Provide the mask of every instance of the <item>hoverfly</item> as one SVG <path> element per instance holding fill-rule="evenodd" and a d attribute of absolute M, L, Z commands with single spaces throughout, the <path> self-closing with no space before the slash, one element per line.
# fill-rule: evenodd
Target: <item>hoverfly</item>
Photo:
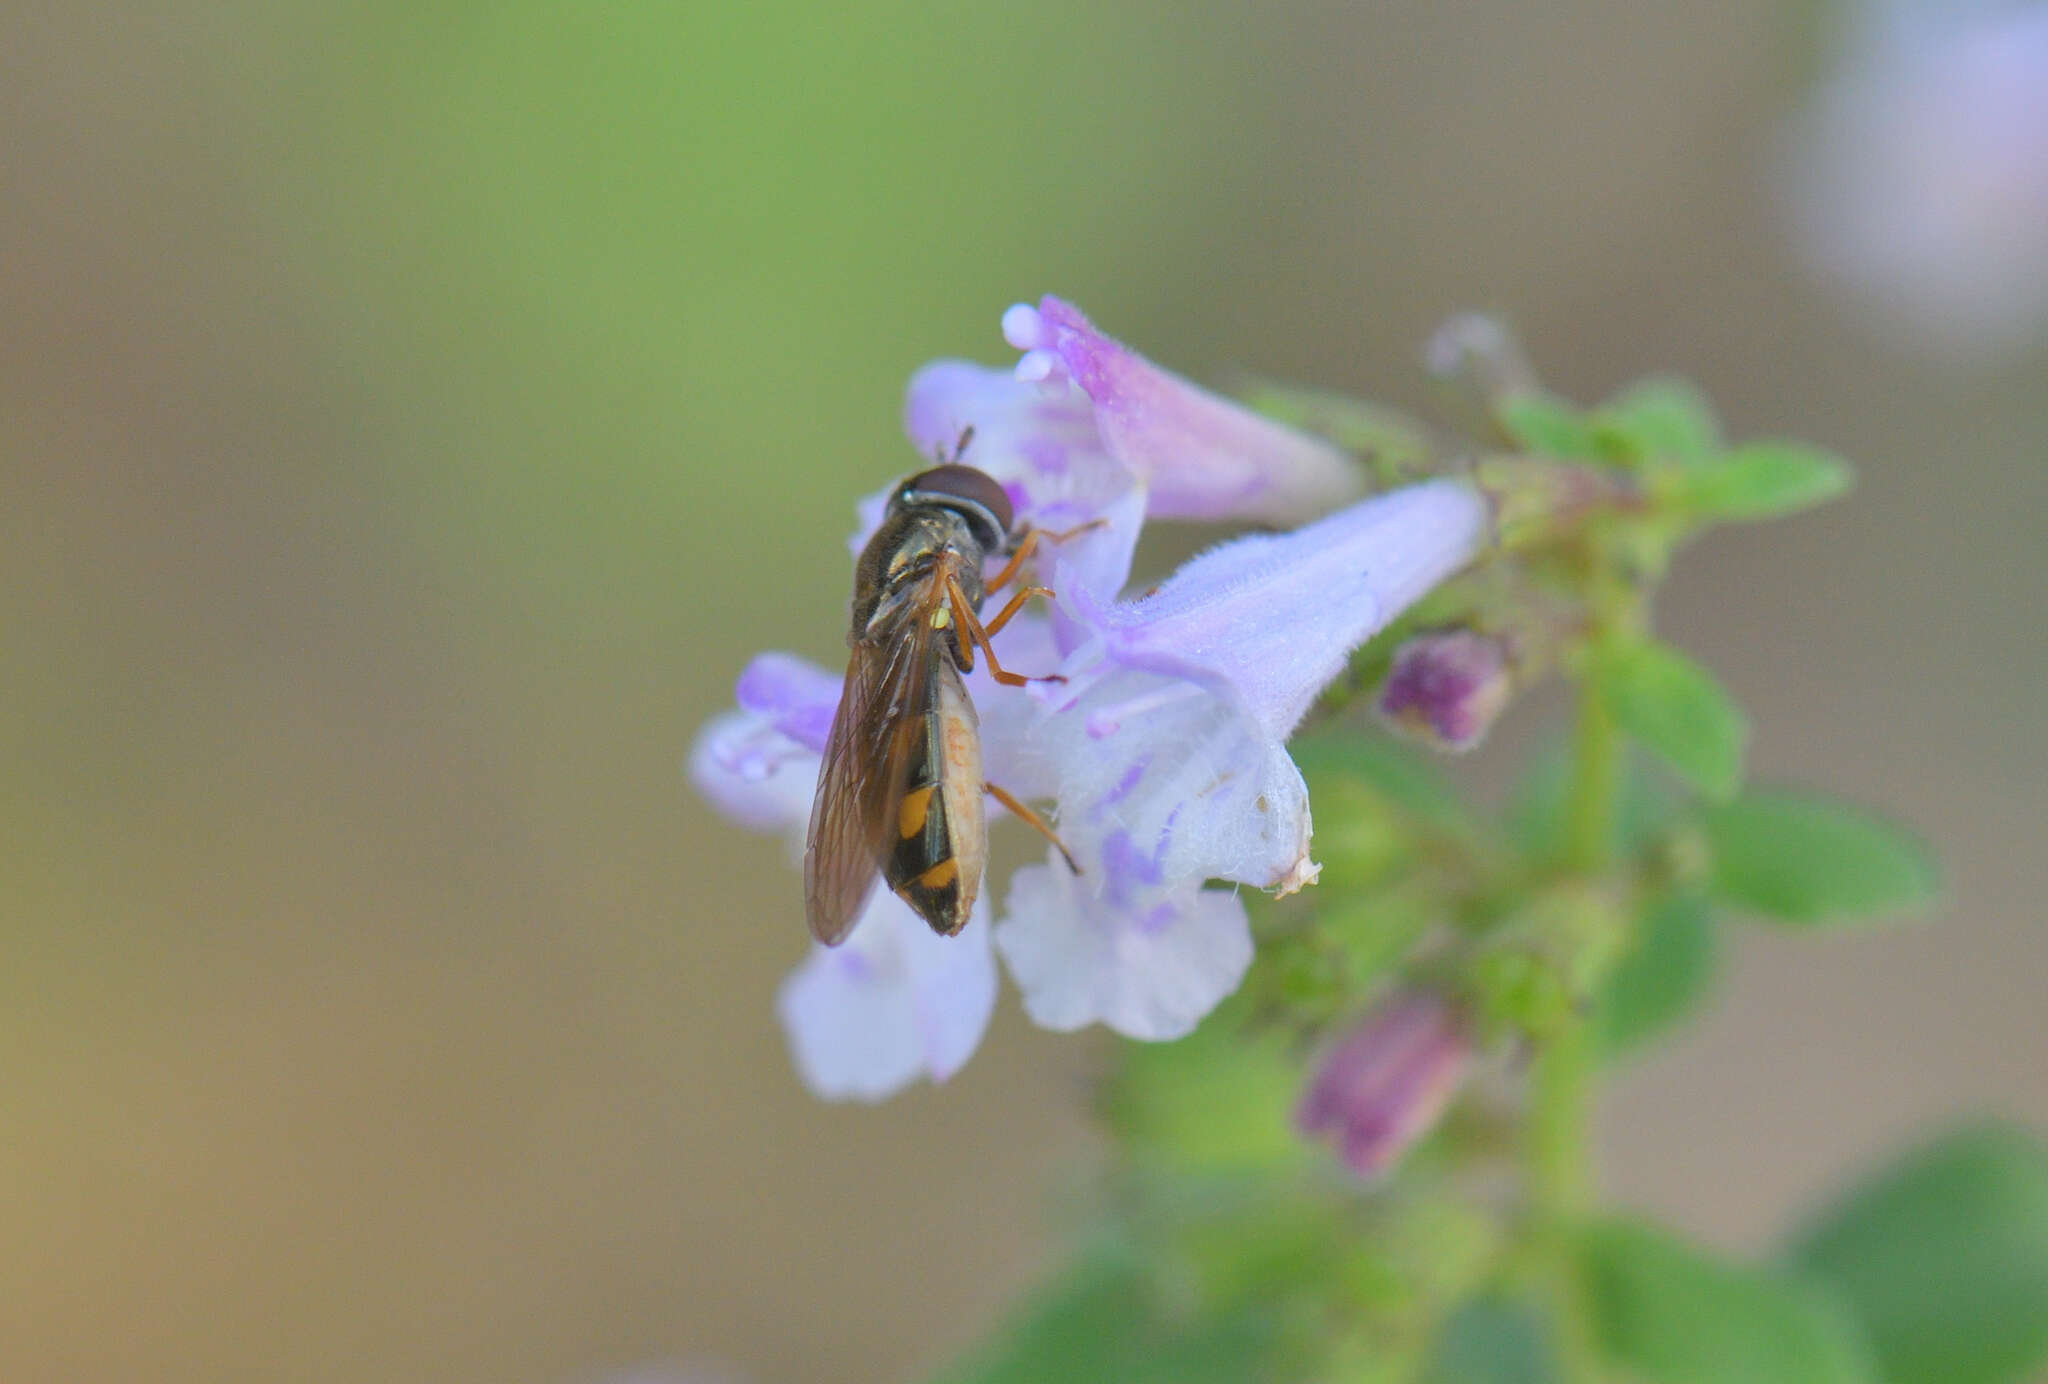
<path fill-rule="evenodd" d="M 973 668 L 977 645 L 995 681 L 1012 687 L 1036 680 L 1000 667 L 989 640 L 1043 587 L 1022 586 L 986 624 L 978 616 L 984 598 L 1013 580 L 1039 540 L 1068 536 L 1015 527 L 1011 501 L 993 477 L 958 462 L 971 430 L 948 461 L 905 480 L 891 493 L 882 523 L 856 562 L 849 643 L 853 652 L 827 742 L 809 826 L 805 865 L 807 917 L 812 935 L 829 946 L 842 942 L 860 916 L 877 874 L 937 932 L 951 937 L 965 927 L 979 890 L 986 858 L 984 790 L 1059 845 L 1045 823 L 1013 796 L 982 778 L 978 718 L 960 674 Z M 994 577 L 984 580 L 984 562 L 993 555 L 1009 559 Z"/>

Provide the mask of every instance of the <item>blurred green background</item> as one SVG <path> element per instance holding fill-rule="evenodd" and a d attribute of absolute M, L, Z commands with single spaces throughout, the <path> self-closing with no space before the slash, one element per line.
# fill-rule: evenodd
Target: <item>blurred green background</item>
<path fill-rule="evenodd" d="M 689 794 L 680 759 L 754 648 L 837 655 L 851 499 L 914 464 L 895 421 L 908 371 L 937 354 L 1001 360 L 1000 309 L 1054 289 L 1163 362 L 1213 380 L 1244 370 L 1424 404 L 1418 344 L 1454 308 L 1507 311 L 1558 388 L 1587 399 L 1654 367 L 1699 379 L 1740 435 L 1790 432 L 1859 459 L 1859 495 L 1812 518 L 1717 536 L 1673 583 L 1666 630 L 1723 675 L 1757 720 L 1756 769 L 1884 803 L 1935 838 L 1953 888 L 1939 925 L 1849 939 L 1747 937 L 1705 1026 L 1626 1076 L 1606 1117 L 1609 1186 L 1721 1245 L 1752 1246 L 1844 1171 L 1937 1116 L 1986 1108 L 2048 1121 L 2041 591 L 2048 411 L 2040 356 L 1948 371 L 1865 330 L 1795 272 L 1763 174 L 1805 66 L 1803 18 L 1777 5 L 1231 5 L 236 4 L 9 5 L 0 64 L 0 852 L 6 964 L 0 966 L 0 1369 L 7 1379 L 586 1381 L 646 1360 L 719 1361 L 753 1382 L 900 1379 L 968 1342 L 1053 1251 L 1053 1209 L 1092 1154 L 1082 1096 L 1100 1041 L 1033 1032 L 1007 1000 L 987 1047 L 952 1085 L 865 1110 L 813 1104 L 788 1069 L 769 999 L 804 940 L 780 844 L 727 828 Z M 1476 772 L 1495 781 L 1546 720 L 1542 704 L 1518 710 Z"/>

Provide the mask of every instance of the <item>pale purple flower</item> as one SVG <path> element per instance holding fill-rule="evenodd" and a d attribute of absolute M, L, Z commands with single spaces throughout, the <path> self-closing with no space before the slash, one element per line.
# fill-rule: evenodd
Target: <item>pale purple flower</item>
<path fill-rule="evenodd" d="M 1505 640 L 1467 630 L 1429 630 L 1404 641 L 1395 653 L 1391 668 L 1376 698 L 1375 708 L 1389 724 L 1441 749 L 1463 752 L 1477 745 L 1509 701 L 1513 690 L 1513 668 Z"/>
<path fill-rule="evenodd" d="M 1403 992 L 1380 1003 L 1321 1056 L 1294 1116 L 1297 1129 L 1306 1137 L 1331 1139 L 1346 1164 L 1362 1177 L 1381 1176 L 1436 1124 L 1469 1075 L 1473 1058 L 1473 1043 L 1462 1019 L 1446 998 L 1429 990 Z"/>
<path fill-rule="evenodd" d="M 1858 37 L 1835 76 L 1818 91 L 1791 132 L 1783 173 L 1802 249 L 1813 266 L 1922 338 L 1957 353 L 1985 353 L 2024 343 L 2048 326 L 2048 3 L 1905 5 L 1894 2 L 1865 5 Z"/>
<path fill-rule="evenodd" d="M 1005 666 L 1066 681 L 1001 689 L 978 667 L 967 679 L 980 718 L 986 776 L 1022 798 L 1057 801 L 1057 829 L 1083 869 L 1076 877 L 1054 856 L 1015 873 L 992 934 L 1034 1021 L 1063 1030 L 1099 1021 L 1130 1037 L 1180 1037 L 1236 987 L 1253 952 L 1243 902 L 1215 881 L 1286 891 L 1314 880 L 1307 793 L 1283 743 L 1315 697 L 1363 640 L 1472 556 L 1486 527 L 1486 504 L 1470 489 L 1436 481 L 1352 505 L 1289 534 L 1240 537 L 1194 560 L 1144 598 L 1119 599 L 1146 512 L 1208 518 L 1297 516 L 1356 487 L 1334 452 L 1167 375 L 1093 330 L 1075 310 L 1050 299 L 1006 314 L 1005 327 L 1027 354 L 1014 373 L 943 361 L 912 379 L 906 429 L 927 453 L 951 447 L 967 425 L 976 430 L 966 459 L 1004 483 L 1022 520 L 1054 530 L 1101 522 L 1048 550 L 1040 571 L 1060 595 L 1056 611 L 1018 617 L 998 638 Z M 921 1076 L 944 1080 L 978 1040 L 994 996 L 987 930 L 976 922 L 958 939 L 932 937 L 894 897 L 881 890 L 843 949 L 818 948 L 783 988 L 779 1009 L 805 1080 L 823 1096 L 875 1098 Z M 746 825 L 800 837 L 839 685 L 832 673 L 773 653 L 751 664 L 737 687 L 741 710 L 711 722 L 692 755 L 692 776 L 709 798 Z"/>
<path fill-rule="evenodd" d="M 982 1038 L 994 1009 L 998 984 L 984 902 L 979 901 L 966 929 L 953 938 L 939 936 L 893 893 L 877 888 L 847 942 L 836 948 L 817 947 L 781 985 L 776 1006 L 806 1085 L 822 1099 L 880 1100 L 921 1077 L 943 1082 L 965 1062 Z"/>
<path fill-rule="evenodd" d="M 1342 450 L 1209 394 L 1158 367 L 1100 332 L 1073 306 L 1049 295 L 1036 307 L 1016 304 L 1002 318 L 1005 339 L 1025 353 L 1015 371 L 1017 378 L 1052 388 L 1067 380 L 1093 404 L 1093 423 L 1105 449 L 1149 487 L 1148 514 L 1169 519 L 1237 519 L 1300 523 L 1364 493 L 1364 477 Z"/>

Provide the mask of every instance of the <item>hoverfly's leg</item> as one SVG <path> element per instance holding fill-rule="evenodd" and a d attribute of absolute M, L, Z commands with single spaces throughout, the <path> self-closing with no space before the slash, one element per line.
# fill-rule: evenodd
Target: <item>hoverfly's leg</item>
<path fill-rule="evenodd" d="M 991 644 L 988 631 L 967 601 L 957 582 L 948 576 L 946 587 L 954 617 L 966 639 L 962 645 L 963 671 L 972 671 L 972 646 L 977 643 L 986 657 L 990 676 L 1003 686 L 1023 686 L 1031 682 L 1065 682 L 1064 676 L 1059 674 L 1030 676 L 1012 672 L 1001 667 Z M 1005 611 L 1005 619 L 1015 611 Z M 1022 593 L 1027 599 L 1030 592 Z"/>
<path fill-rule="evenodd" d="M 995 576 L 985 583 L 985 590 L 992 594 L 1009 584 L 1016 576 L 1023 563 L 1028 559 L 1044 535 L 1044 531 L 1033 528 L 1026 530 L 1004 565 Z"/>
<path fill-rule="evenodd" d="M 1025 529 L 1019 537 L 1004 566 L 986 584 L 986 590 L 992 593 L 1000 589 L 1014 579 L 1018 571 L 1040 543 L 1060 543 L 1085 532 L 1106 526 L 1107 520 L 1102 517 L 1064 530 L 1054 531 L 1032 527 Z"/>
<path fill-rule="evenodd" d="M 1032 809 L 1005 790 L 993 783 L 985 783 L 984 787 L 988 794 L 1040 834 L 1058 850 L 1071 872 L 1078 876 L 1082 871 L 1069 850 L 1045 821 Z"/>
<path fill-rule="evenodd" d="M 1029 586 L 1017 590 L 995 616 L 983 622 L 982 627 L 985 634 L 992 638 L 997 633 L 1018 613 L 1026 602 L 1034 596 L 1053 597 L 1052 589 L 1040 586 Z"/>

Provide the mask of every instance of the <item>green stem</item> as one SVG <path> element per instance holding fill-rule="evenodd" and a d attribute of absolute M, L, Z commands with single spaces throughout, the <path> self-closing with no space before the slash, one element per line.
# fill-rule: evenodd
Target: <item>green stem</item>
<path fill-rule="evenodd" d="M 1538 1225 L 1547 1228 L 1577 1220 L 1591 1205 L 1590 1133 L 1591 1121 L 1591 1055 L 1586 1023 L 1575 1020 L 1550 1037 L 1536 1058 L 1532 1070 L 1526 1171 L 1530 1206 Z"/>
<path fill-rule="evenodd" d="M 1593 1203 L 1592 1135 L 1594 1056 L 1588 1023 L 1575 1017 L 1547 1037 L 1533 1064 L 1526 1155 L 1527 1192 L 1532 1231 L 1547 1261 L 1557 1314 L 1559 1363 L 1564 1380 L 1579 1384 L 1600 1378 L 1590 1321 L 1577 1286 L 1572 1234 Z M 1580 876 L 1598 876 L 1609 866 L 1614 841 L 1621 753 L 1620 733 L 1595 684 L 1589 681 L 1580 693 L 1566 825 L 1565 865 Z"/>
<path fill-rule="evenodd" d="M 1565 865 L 1579 874 L 1596 874 L 1605 868 L 1613 847 L 1621 741 L 1613 715 L 1596 688 L 1590 682 L 1581 689 L 1573 747 L 1573 759 L 1565 838 Z"/>

